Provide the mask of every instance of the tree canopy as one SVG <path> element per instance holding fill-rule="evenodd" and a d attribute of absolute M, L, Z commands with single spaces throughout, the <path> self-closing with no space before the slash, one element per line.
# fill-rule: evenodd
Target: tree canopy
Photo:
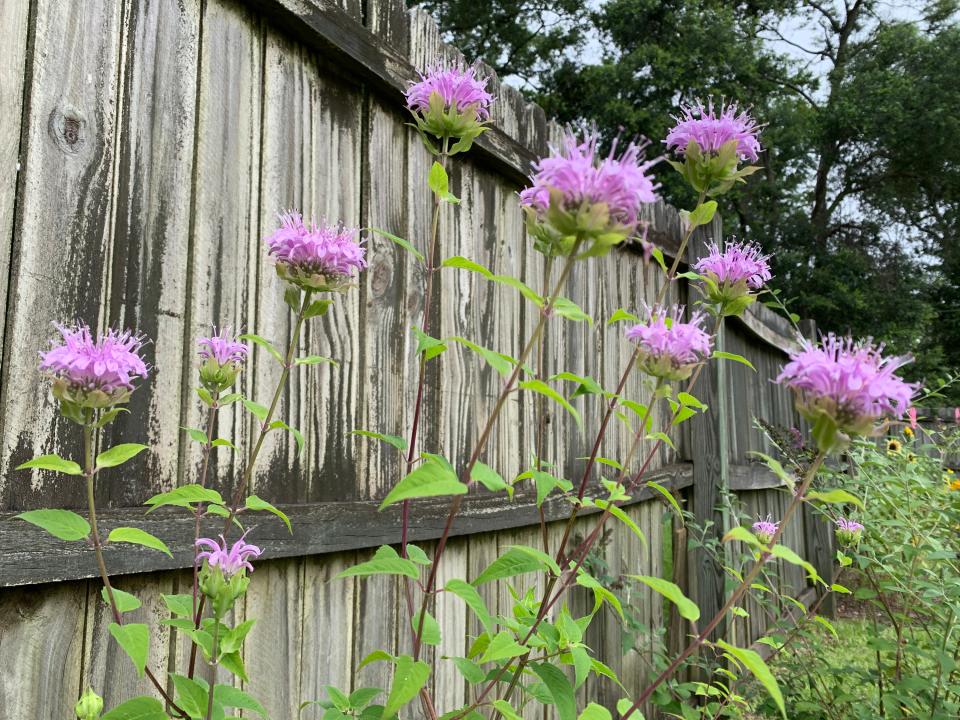
<path fill-rule="evenodd" d="M 435 15 L 445 35 L 471 59 L 482 59 L 504 77 L 518 80 L 527 94 L 563 123 L 593 123 L 609 132 L 663 138 L 680 103 L 710 96 L 739 102 L 764 123 L 762 171 L 728 201 L 723 213 L 726 232 L 757 242 L 773 255 L 776 285 L 792 311 L 816 320 L 820 329 L 883 339 L 893 351 L 914 353 L 913 377 L 931 380 L 957 372 L 960 367 L 960 28 L 955 0 L 926 1 L 894 14 L 889 3 L 871 0 L 614 0 L 590 7 L 571 0 L 498 0 L 480 4 L 463 0 L 427 0 L 421 3 Z M 663 167 L 658 174 L 670 199 L 688 202 L 683 185 Z M 951 401 L 960 402 L 960 387 L 950 388 Z"/>

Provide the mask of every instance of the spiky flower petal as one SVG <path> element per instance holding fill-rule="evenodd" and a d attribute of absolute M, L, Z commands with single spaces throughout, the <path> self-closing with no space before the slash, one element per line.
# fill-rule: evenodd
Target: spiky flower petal
<path fill-rule="evenodd" d="M 649 375 L 666 380 L 684 380 L 692 374 L 693 368 L 710 354 L 712 347 L 712 339 L 702 328 L 704 316 L 698 312 L 693 313 L 688 321 L 683 321 L 684 307 L 678 305 L 668 311 L 661 307 L 647 308 L 648 322 L 635 325 L 626 330 L 626 338 L 637 343 L 641 349 L 637 367 Z"/>
<path fill-rule="evenodd" d="M 358 229 L 341 226 L 318 225 L 312 220 L 308 225 L 299 211 L 291 210 L 280 215 L 280 227 L 265 239 L 270 254 L 275 258 L 278 276 L 304 290 L 341 292 L 346 290 L 355 274 L 366 267 L 365 250 L 357 240 Z"/>

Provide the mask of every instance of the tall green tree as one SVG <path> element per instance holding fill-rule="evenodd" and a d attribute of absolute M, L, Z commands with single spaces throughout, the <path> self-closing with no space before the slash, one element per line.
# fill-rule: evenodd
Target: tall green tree
<path fill-rule="evenodd" d="M 706 95 L 736 100 L 765 122 L 763 168 L 726 206 L 727 231 L 758 242 L 774 256 L 777 285 L 795 312 L 816 319 L 821 329 L 882 338 L 896 352 L 913 352 L 918 359 L 909 372 L 928 379 L 960 369 L 960 108 L 960 29 L 954 0 L 917 3 L 911 12 L 891 13 L 891 4 L 876 0 L 611 0 L 578 13 L 570 4 L 557 1 L 494 3 L 486 10 L 464 0 L 433 0 L 429 5 L 452 42 L 492 65 L 501 74 L 524 78 L 528 93 L 562 122 L 595 123 L 611 132 L 662 139 L 679 104 Z M 665 195 L 687 203 L 683 187 L 663 166 Z M 587 41 L 601 52 L 586 55 L 581 51 Z M 953 400 L 960 402 L 960 388 L 954 388 Z"/>

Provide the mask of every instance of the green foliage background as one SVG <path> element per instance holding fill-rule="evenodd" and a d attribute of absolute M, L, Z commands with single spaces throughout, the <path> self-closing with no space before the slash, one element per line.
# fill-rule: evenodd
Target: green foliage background
<path fill-rule="evenodd" d="M 759 242 L 774 258 L 776 282 L 793 311 L 816 320 L 820 329 L 877 337 L 897 352 L 912 352 L 918 359 L 907 372 L 930 382 L 960 369 L 960 29 L 956 0 L 938 0 L 897 6 L 877 0 L 619 0 L 587 4 L 570 0 L 413 0 L 435 14 L 447 39 L 462 49 L 469 60 L 482 59 L 562 121 L 575 124 L 594 123 L 612 133 L 662 139 L 679 102 L 709 95 L 738 100 L 766 124 L 762 170 L 732 196 L 723 218 L 731 234 Z M 689 190 L 662 165 L 657 169 L 666 194 L 681 203 Z M 952 397 L 936 399 L 933 404 L 960 403 L 960 387 L 952 387 Z"/>

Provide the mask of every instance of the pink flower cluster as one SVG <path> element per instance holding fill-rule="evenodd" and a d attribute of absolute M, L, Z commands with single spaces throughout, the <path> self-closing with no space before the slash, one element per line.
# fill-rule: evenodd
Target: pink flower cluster
<path fill-rule="evenodd" d="M 442 98 L 445 109 L 455 108 L 459 113 L 471 107 L 475 108 L 478 118 L 483 121 L 490 117 L 490 106 L 495 98 L 486 90 L 487 80 L 477 78 L 476 67 L 470 67 L 463 69 L 456 67 L 445 67 L 438 63 L 427 70 L 426 74 L 420 74 L 420 81 L 410 85 L 405 94 L 407 108 L 414 112 L 426 113 L 429 109 L 431 95 L 436 93 Z"/>
<path fill-rule="evenodd" d="M 695 264 L 694 269 L 699 273 L 711 276 L 719 284 L 735 284 L 742 281 L 752 290 L 760 289 L 772 276 L 768 262 L 769 256 L 763 254 L 757 245 L 750 243 L 728 243 L 722 252 L 715 241 L 709 248 L 709 254 Z"/>
<path fill-rule="evenodd" d="M 148 367 L 139 353 L 143 345 L 143 338 L 129 331 L 108 330 L 94 339 L 89 326 L 77 322 L 71 327 L 56 325 L 64 342 L 59 345 L 53 343 L 49 351 L 41 352 L 40 370 L 51 372 L 57 379 L 66 383 L 72 390 L 87 391 L 97 390 L 109 395 L 119 390 L 132 390 L 134 377 L 147 377 Z"/>
<path fill-rule="evenodd" d="M 787 385 L 798 394 L 800 410 L 811 419 L 821 412 L 831 415 L 841 430 L 861 434 L 867 431 L 867 425 L 887 414 L 898 417 L 905 413 L 918 386 L 906 382 L 894 373 L 912 359 L 908 357 L 882 357 L 883 346 L 874 346 L 871 341 L 856 342 L 850 338 L 840 338 L 832 333 L 823 338 L 819 346 L 808 341 L 803 343 L 801 350 L 791 355 L 791 360 L 783 369 L 776 382 Z"/>
<path fill-rule="evenodd" d="M 265 240 L 269 251 L 278 262 L 301 274 L 316 274 L 341 278 L 353 277 L 354 273 L 366 267 L 365 250 L 356 240 L 358 230 L 341 226 L 318 226 L 314 221 L 307 225 L 299 212 L 292 210 L 280 215 L 281 226 Z"/>
<path fill-rule="evenodd" d="M 630 142 L 620 157 L 616 155 L 618 142 L 614 142 L 607 157 L 599 158 L 597 154 L 598 132 L 594 128 L 582 142 L 571 132 L 566 133 L 560 148 L 551 147 L 551 155 L 540 160 L 534 167 L 531 186 L 523 190 L 520 195 L 521 205 L 531 207 L 542 215 L 549 209 L 552 189 L 562 194 L 563 210 L 576 211 L 586 204 L 604 203 L 608 208 L 610 219 L 632 230 L 636 225 L 641 204 L 656 202 L 656 188 L 647 172 L 653 163 L 642 159 L 643 146 Z"/>
<path fill-rule="evenodd" d="M 840 517 L 836 521 L 837 529 L 847 532 L 853 533 L 862 531 L 864 529 L 864 525 L 856 521 Z"/>
<path fill-rule="evenodd" d="M 737 154 L 742 160 L 757 161 L 761 147 L 758 137 L 760 128 L 747 111 L 738 112 L 738 106 L 734 103 L 715 109 L 712 99 L 706 106 L 699 100 L 692 105 L 682 107 L 682 115 L 674 117 L 676 124 L 669 132 L 664 142 L 668 147 L 683 155 L 690 141 L 695 141 L 703 153 L 715 154 L 727 143 L 734 140 L 737 142 Z"/>
<path fill-rule="evenodd" d="M 196 554 L 197 563 L 205 559 L 209 567 L 219 567 L 225 578 L 229 578 L 244 569 L 254 571 L 253 567 L 249 560 L 261 556 L 262 550 L 258 547 L 245 542 L 246 533 L 228 549 L 226 539 L 221 534 L 220 542 L 207 538 L 201 538 L 196 541 L 196 548 L 206 547 L 207 549 Z"/>
<path fill-rule="evenodd" d="M 249 352 L 249 347 L 238 340 L 232 334 L 230 326 L 217 331 L 214 327 L 214 334 L 209 337 L 202 337 L 196 342 L 199 348 L 198 355 L 205 360 L 214 360 L 218 365 L 239 364 L 244 363 Z"/>
<path fill-rule="evenodd" d="M 648 310 L 649 320 L 645 323 L 635 325 L 627 329 L 625 334 L 627 339 L 638 343 L 642 355 L 638 367 L 652 376 L 670 380 L 682 380 L 690 375 L 694 366 L 711 353 L 712 339 L 702 328 L 704 317 L 700 312 L 693 313 L 688 321 L 681 320 L 684 310 L 683 306 L 675 306 L 669 313 L 659 306 Z"/>
<path fill-rule="evenodd" d="M 773 522 L 770 515 L 753 523 L 752 528 L 753 533 L 763 544 L 768 545 L 773 539 L 779 528 L 779 522 Z"/>

